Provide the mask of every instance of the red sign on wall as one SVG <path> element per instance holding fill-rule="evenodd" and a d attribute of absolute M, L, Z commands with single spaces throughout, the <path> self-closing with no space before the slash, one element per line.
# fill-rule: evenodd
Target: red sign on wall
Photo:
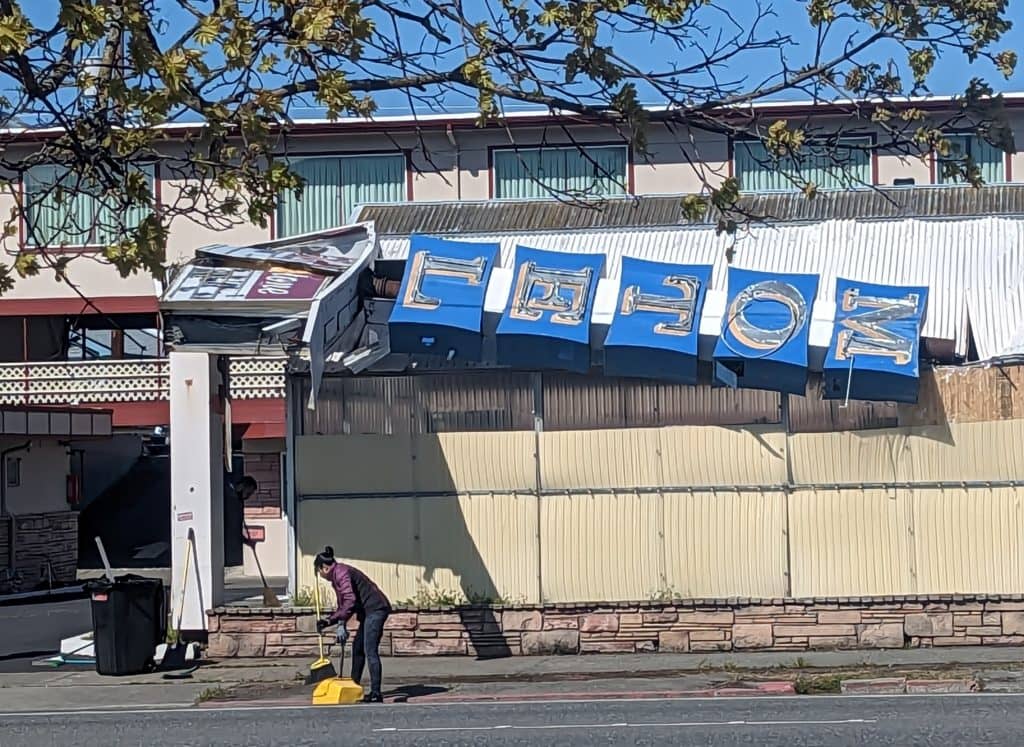
<path fill-rule="evenodd" d="M 248 526 L 243 529 L 243 536 L 248 540 L 252 542 L 265 542 L 265 527 L 261 526 Z"/>

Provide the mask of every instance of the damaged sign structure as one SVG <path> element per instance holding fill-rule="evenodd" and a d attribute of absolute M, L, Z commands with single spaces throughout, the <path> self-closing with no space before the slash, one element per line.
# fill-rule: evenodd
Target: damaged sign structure
<path fill-rule="evenodd" d="M 569 253 L 517 246 L 512 268 L 498 267 L 498 244 L 451 241 L 427 236 L 412 236 L 401 288 L 388 323 L 391 353 L 425 354 L 520 369 L 557 369 L 584 373 L 597 369 L 609 375 L 698 383 L 700 360 L 712 363 L 712 384 L 804 395 L 809 371 L 824 372 L 826 398 L 916 402 L 918 393 L 920 332 L 927 305 L 928 288 L 867 284 L 851 278 L 838 278 L 833 289 L 822 289 L 817 275 L 761 272 L 729 267 L 725 292 L 710 303 L 713 268 L 709 265 L 678 265 L 624 257 L 619 277 L 605 276 L 606 258 L 600 253 Z M 832 291 L 823 304 L 821 290 Z"/>

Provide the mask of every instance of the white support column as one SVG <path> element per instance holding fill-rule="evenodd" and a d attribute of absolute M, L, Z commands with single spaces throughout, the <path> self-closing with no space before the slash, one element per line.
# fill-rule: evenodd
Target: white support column
<path fill-rule="evenodd" d="M 186 567 L 187 539 L 193 537 L 181 629 L 187 631 L 206 631 L 206 611 L 222 603 L 224 590 L 224 511 L 223 507 L 224 457 L 224 412 L 216 357 L 205 353 L 171 352 L 170 357 L 170 426 L 172 557 L 172 593 L 170 604 L 173 616 L 171 624 L 176 626 Z"/>

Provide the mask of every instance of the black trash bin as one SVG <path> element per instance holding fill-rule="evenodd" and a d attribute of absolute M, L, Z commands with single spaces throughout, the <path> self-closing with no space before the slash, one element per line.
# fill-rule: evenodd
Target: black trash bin
<path fill-rule="evenodd" d="M 162 580 L 126 575 L 115 579 L 113 583 L 105 579 L 90 584 L 93 637 L 97 672 L 102 675 L 113 676 L 133 675 L 150 671 L 153 667 L 156 646 L 163 642 L 166 634 L 166 597 Z"/>

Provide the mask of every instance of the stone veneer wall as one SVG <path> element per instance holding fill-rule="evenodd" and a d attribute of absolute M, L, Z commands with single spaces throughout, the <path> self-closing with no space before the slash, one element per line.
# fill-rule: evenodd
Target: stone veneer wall
<path fill-rule="evenodd" d="M 78 513 L 71 511 L 31 514 L 21 514 L 13 517 L 15 548 L 14 568 L 21 576 L 21 590 L 30 590 L 43 580 L 47 561 L 51 564 L 54 581 L 61 583 L 73 582 L 76 578 L 78 549 Z M 4 555 L 0 561 L 6 566 L 8 556 Z"/>
<path fill-rule="evenodd" d="M 244 453 L 244 472 L 257 480 L 258 488 L 257 493 L 245 502 L 245 517 L 250 519 L 269 518 L 281 518 L 281 475 L 280 462 L 281 458 L 279 453 Z"/>
<path fill-rule="evenodd" d="M 814 649 L 890 648 L 980 645 L 1024 645 L 1024 596 L 959 596 L 794 600 L 695 600 L 669 604 L 645 603 L 554 605 L 543 607 L 475 607 L 395 611 L 388 622 L 381 649 L 383 655 L 543 655 L 556 654 L 743 651 L 748 650 L 799 651 Z M 208 655 L 213 658 L 310 656 L 316 652 L 315 619 L 311 608 L 268 609 L 229 607 L 210 611 Z"/>

